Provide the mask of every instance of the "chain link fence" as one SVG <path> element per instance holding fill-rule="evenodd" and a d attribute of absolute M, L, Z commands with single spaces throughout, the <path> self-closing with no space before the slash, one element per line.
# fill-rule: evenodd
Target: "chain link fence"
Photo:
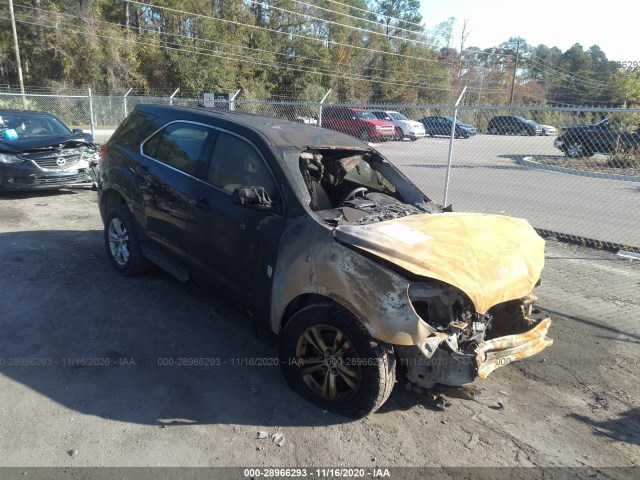
<path fill-rule="evenodd" d="M 599 247 L 640 251 L 640 134 L 637 130 L 640 119 L 640 109 L 492 107 L 437 105 L 365 105 L 286 101 L 264 101 L 236 99 L 232 107 L 237 111 L 276 117 L 344 132 L 370 142 L 410 178 L 434 201 L 452 203 L 455 210 L 506 214 L 526 218 L 547 237 L 555 237 Z M 116 127 L 138 103 L 153 103 L 193 106 L 204 105 L 201 98 L 188 98 L 90 95 L 57 95 L 29 94 L 25 96 L 26 108 L 50 112 L 72 127 L 91 130 L 98 143 L 106 141 Z M 0 93 L 0 109 L 22 108 L 22 98 L 18 93 Z"/>

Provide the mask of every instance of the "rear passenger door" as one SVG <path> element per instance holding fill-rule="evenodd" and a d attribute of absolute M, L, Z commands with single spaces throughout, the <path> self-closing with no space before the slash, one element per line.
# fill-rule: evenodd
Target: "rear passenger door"
<path fill-rule="evenodd" d="M 284 224 L 284 209 L 281 191 L 264 156 L 254 144 L 242 136 L 228 130 L 219 130 L 212 152 L 205 163 L 206 167 L 196 192 L 196 214 L 190 221 L 190 239 L 192 243 L 187 253 L 189 262 L 195 270 L 206 276 L 208 280 L 232 296 L 250 311 L 260 316 L 269 316 L 268 307 L 270 303 L 271 287 L 281 232 Z M 233 191 L 242 186 L 259 186 L 264 188 L 272 200 L 278 205 L 275 211 L 260 211 L 234 203 L 232 197 Z"/>
<path fill-rule="evenodd" d="M 148 161 L 140 165 L 137 176 L 144 206 L 144 218 L 147 234 L 152 243 L 150 247 L 165 257 L 179 264 L 183 264 L 188 237 L 187 228 L 189 222 L 195 217 L 197 209 L 195 198 L 198 172 L 216 132 L 205 125 L 183 121 L 176 121 L 168 124 L 147 139 L 141 146 L 141 153 Z"/>

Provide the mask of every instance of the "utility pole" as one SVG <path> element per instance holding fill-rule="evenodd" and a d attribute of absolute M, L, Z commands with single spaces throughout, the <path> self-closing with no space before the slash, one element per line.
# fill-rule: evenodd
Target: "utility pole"
<path fill-rule="evenodd" d="M 517 42 L 517 43 L 515 59 L 513 75 L 511 87 L 510 99 L 509 106 L 511 107 L 513 103 L 514 93 L 515 82 L 517 71 L 519 56 L 519 48 L 520 40 L 518 37 Z"/>
<path fill-rule="evenodd" d="M 10 17 L 13 37 L 17 68 L 22 101 L 23 109 L 27 109 L 23 78 L 21 64 L 19 48 L 16 26 L 14 12 L 13 4 L 13 0 L 9 0 Z"/>

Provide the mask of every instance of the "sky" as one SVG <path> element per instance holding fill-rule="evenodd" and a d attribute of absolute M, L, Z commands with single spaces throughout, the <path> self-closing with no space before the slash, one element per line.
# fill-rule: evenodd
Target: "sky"
<path fill-rule="evenodd" d="M 577 42 L 586 50 L 595 43 L 603 50 L 609 60 L 620 61 L 640 61 L 640 48 L 637 40 L 640 11 L 640 1 L 622 0 L 610 0 L 606 2 L 596 2 L 569 0 L 421 0 L 420 12 L 427 27 L 432 27 L 452 17 L 457 19 L 454 32 L 453 47 L 460 49 L 460 28 L 464 19 L 468 19 L 468 26 L 471 30 L 464 47 L 488 48 L 499 44 L 513 37 L 522 37 L 531 45 L 545 44 L 550 47 L 556 46 L 564 52 Z"/>

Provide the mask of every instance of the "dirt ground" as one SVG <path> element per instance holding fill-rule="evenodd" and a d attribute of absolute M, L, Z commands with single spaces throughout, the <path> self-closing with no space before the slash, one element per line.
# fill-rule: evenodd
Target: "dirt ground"
<path fill-rule="evenodd" d="M 95 191 L 63 191 L 55 193 L 32 193 L 0 197 L 0 466 L 440 466 L 637 467 L 640 463 L 640 262 L 570 245 L 548 242 L 543 284 L 536 291 L 539 307 L 554 319 L 550 334 L 555 343 L 534 358 L 496 370 L 480 387 L 473 399 L 462 399 L 464 391 L 452 388 L 438 393 L 441 397 L 408 392 L 400 381 L 382 411 L 357 422 L 311 406 L 288 388 L 278 366 L 237 366 L 247 358 L 269 359 L 277 356 L 277 338 L 267 332 L 256 332 L 255 326 L 236 309 L 199 284 L 181 284 L 158 269 L 138 278 L 124 278 L 115 272 L 105 254 Z M 220 358 L 220 366 L 167 366 L 169 358 Z M 269 439 L 256 439 L 258 431 L 284 434 L 285 444 L 279 447 Z"/>

